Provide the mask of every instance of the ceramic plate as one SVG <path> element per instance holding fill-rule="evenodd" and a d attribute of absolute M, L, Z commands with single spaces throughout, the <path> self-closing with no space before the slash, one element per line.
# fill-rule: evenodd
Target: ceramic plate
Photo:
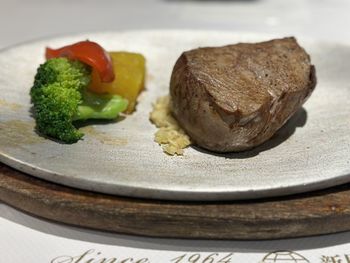
<path fill-rule="evenodd" d="M 161 147 L 153 141 L 155 129 L 148 118 L 152 103 L 159 97 L 168 93 L 170 76 L 174 63 L 182 51 L 203 46 L 216 46 L 239 42 L 253 42 L 267 40 L 272 36 L 226 32 L 198 31 L 131 31 L 125 32 L 94 33 L 39 41 L 20 45 L 1 51 L 0 57 L 0 161 L 26 173 L 54 182 L 82 189 L 112 194 L 149 198 L 183 200 L 213 200 L 246 199 L 289 194 L 313 190 L 350 182 L 350 47 L 342 45 L 299 39 L 300 44 L 306 49 L 317 69 L 318 84 L 310 99 L 276 135 L 264 145 L 247 152 L 231 154 L 215 154 L 192 147 L 188 148 L 183 156 L 169 156 L 163 153 Z M 147 60 L 147 79 L 146 88 L 139 97 L 136 113 L 126 118 L 110 123 L 94 123 L 82 128 L 86 134 L 83 140 L 71 145 L 57 143 L 39 136 L 34 132 L 34 121 L 30 113 L 31 106 L 29 92 L 38 65 L 44 61 L 43 55 L 45 46 L 58 47 L 88 38 L 99 43 L 108 50 L 124 50 L 143 53 Z"/>

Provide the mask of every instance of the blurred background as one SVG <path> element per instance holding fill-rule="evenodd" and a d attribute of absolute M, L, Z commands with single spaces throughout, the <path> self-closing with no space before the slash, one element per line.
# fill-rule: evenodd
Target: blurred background
<path fill-rule="evenodd" d="M 219 1 L 201 0 L 83 0 L 0 0 L 0 47 L 8 46 L 15 43 L 43 37 L 82 32 L 139 29 L 205 29 L 258 32 L 265 33 L 273 33 L 283 36 L 290 35 L 305 36 L 328 41 L 350 42 L 350 30 L 346 29 L 350 22 L 350 0 L 223 0 Z"/>

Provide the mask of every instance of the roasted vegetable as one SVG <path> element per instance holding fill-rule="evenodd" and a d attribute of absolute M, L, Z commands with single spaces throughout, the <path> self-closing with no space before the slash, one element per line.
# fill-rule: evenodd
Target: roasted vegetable
<path fill-rule="evenodd" d="M 136 105 L 136 101 L 137 97 L 143 88 L 144 87 L 145 71 L 145 58 L 141 54 L 125 52 L 109 52 L 112 59 L 115 76 L 115 81 L 108 83 L 104 83 L 101 81 L 97 71 L 93 69 L 92 76 L 92 80 L 89 89 L 97 93 L 102 93 L 117 94 L 127 99 L 129 103 L 126 113 L 130 113 L 134 111 Z"/>
<path fill-rule="evenodd" d="M 73 143 L 82 138 L 83 134 L 73 125 L 73 121 L 78 120 L 84 120 L 93 118 L 106 119 L 113 119 L 117 117 L 120 112 L 124 111 L 127 107 L 127 100 L 115 95 L 99 95 L 86 91 L 86 89 L 91 79 L 91 71 L 90 67 L 78 61 L 72 60 L 65 58 L 55 58 L 47 61 L 38 68 L 33 87 L 31 89 L 31 98 L 34 105 L 34 114 L 38 131 L 43 134 L 60 140 L 67 143 Z"/>
<path fill-rule="evenodd" d="M 112 63 L 110 55 L 98 44 L 94 42 L 88 41 L 83 41 L 56 49 L 46 48 L 46 59 L 61 57 L 66 57 L 73 60 L 78 60 L 92 67 L 99 74 L 100 78 L 103 82 L 109 82 L 113 81 L 115 77 Z"/>

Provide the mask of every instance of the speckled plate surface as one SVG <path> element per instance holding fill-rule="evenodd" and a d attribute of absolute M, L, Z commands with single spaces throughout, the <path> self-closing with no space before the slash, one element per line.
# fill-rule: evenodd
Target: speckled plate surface
<path fill-rule="evenodd" d="M 137 197 L 182 200 L 220 200 L 257 198 L 297 193 L 332 186 L 350 181 L 350 47 L 342 45 L 299 39 L 300 44 L 306 49 L 317 69 L 318 84 L 312 96 L 287 124 L 269 141 L 258 148 L 238 154 L 215 154 L 192 147 L 187 149 L 182 157 L 171 157 L 164 154 L 161 149 L 153 140 L 155 128 L 148 120 L 151 105 L 157 97 L 168 93 L 170 74 L 175 61 L 182 51 L 201 46 L 211 46 L 242 42 L 253 42 L 267 40 L 272 37 L 253 34 L 203 31 L 131 31 L 126 32 L 94 33 L 39 41 L 25 44 L 4 50 L 0 54 L 0 161 L 29 174 L 65 185 L 100 192 Z M 108 50 L 125 50 L 143 53 L 147 60 L 147 88 L 140 96 L 136 113 L 112 123 L 94 123 L 82 128 L 86 134 L 83 140 L 71 145 L 61 144 L 38 136 L 34 130 L 34 121 L 30 113 L 30 101 L 29 92 L 37 66 L 43 61 L 44 46 L 57 47 L 87 38 L 98 42 Z"/>

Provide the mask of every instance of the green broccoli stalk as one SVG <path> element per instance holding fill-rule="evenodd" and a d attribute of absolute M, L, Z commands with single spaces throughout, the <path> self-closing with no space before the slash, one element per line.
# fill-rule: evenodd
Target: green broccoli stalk
<path fill-rule="evenodd" d="M 37 130 L 41 133 L 67 143 L 73 143 L 81 139 L 83 135 L 72 123 L 77 120 L 98 119 L 114 119 L 123 111 L 127 108 L 128 103 L 126 99 L 116 95 L 100 95 L 89 92 L 86 89 L 91 79 L 91 69 L 86 65 L 78 61 L 70 60 L 66 58 L 55 58 L 47 61 L 38 68 L 34 83 L 30 93 L 32 101 L 34 105 L 34 115 L 36 120 Z"/>
<path fill-rule="evenodd" d="M 83 99 L 81 104 L 78 107 L 77 113 L 73 118 L 73 120 L 101 119 L 114 119 L 118 114 L 126 109 L 128 104 L 127 100 L 121 97 L 121 96 L 105 94 L 97 94 L 84 90 L 82 94 Z"/>

